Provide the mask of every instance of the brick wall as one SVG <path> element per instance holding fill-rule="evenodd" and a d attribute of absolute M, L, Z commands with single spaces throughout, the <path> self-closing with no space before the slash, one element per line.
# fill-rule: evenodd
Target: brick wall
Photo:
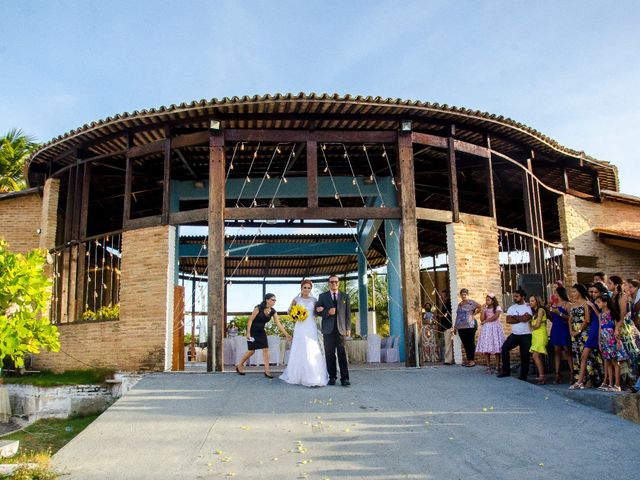
<path fill-rule="evenodd" d="M 94 322 L 79 322 L 59 325 L 61 345 L 61 353 L 46 352 L 35 357 L 35 367 L 61 370 L 74 368 L 105 367 L 127 371 L 144 369 L 163 370 L 170 364 L 170 358 L 165 358 L 165 351 L 171 352 L 173 289 L 173 273 L 175 241 L 175 227 L 163 226 L 135 230 L 123 233 L 120 303 L 120 319 L 116 321 Z"/>
<path fill-rule="evenodd" d="M 472 223 L 451 223 L 446 225 L 448 254 L 449 260 L 450 286 L 454 323 L 457 305 L 460 301 L 459 292 L 462 288 L 467 288 L 469 292 L 469 297 L 483 305 L 487 293 L 496 293 L 502 306 L 501 289 L 501 277 L 499 263 L 498 230 L 495 221 L 489 218 Z M 461 345 L 457 336 L 453 346 L 456 363 L 460 363 L 462 359 Z M 507 327 L 503 322 L 503 327 Z"/>
<path fill-rule="evenodd" d="M 41 232 L 39 242 L 39 247 L 43 249 L 51 249 L 55 247 L 58 220 L 57 215 L 59 199 L 60 179 L 47 179 L 44 186 L 42 200 L 42 205 L 40 215 L 40 224 Z"/>
<path fill-rule="evenodd" d="M 606 198 L 600 203 L 584 200 L 568 195 L 563 195 L 558 200 L 562 243 L 570 248 L 565 255 L 565 271 L 568 284 L 572 284 L 576 282 L 578 272 L 588 272 L 603 271 L 609 274 L 616 274 L 626 278 L 640 276 L 640 251 L 607 245 L 600 241 L 592 229 L 597 227 L 635 229 L 640 230 L 640 207 Z M 576 267 L 576 255 L 597 256 L 597 268 Z"/>
<path fill-rule="evenodd" d="M 36 230 L 40 227 L 42 204 L 42 200 L 39 192 L 32 192 L 34 193 L 8 198 L 0 199 L 0 237 L 4 238 L 9 244 L 10 251 L 18 253 L 25 253 L 31 250 L 38 248 L 40 240 Z"/>

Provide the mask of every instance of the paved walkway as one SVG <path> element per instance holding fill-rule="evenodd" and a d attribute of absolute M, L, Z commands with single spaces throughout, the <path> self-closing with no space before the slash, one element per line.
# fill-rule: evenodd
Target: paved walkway
<path fill-rule="evenodd" d="M 639 464 L 636 449 L 640 426 L 575 402 L 552 392 L 514 379 L 499 379 L 484 374 L 482 370 L 440 366 L 416 370 L 363 370 L 352 372 L 352 387 L 309 388 L 292 386 L 253 373 L 242 377 L 235 374 L 153 374 L 142 379 L 135 388 L 54 456 L 54 468 L 70 479 L 205 479 L 212 478 L 321 479 L 353 478 L 383 479 L 566 479 L 578 474 L 582 478 L 637 478 Z"/>

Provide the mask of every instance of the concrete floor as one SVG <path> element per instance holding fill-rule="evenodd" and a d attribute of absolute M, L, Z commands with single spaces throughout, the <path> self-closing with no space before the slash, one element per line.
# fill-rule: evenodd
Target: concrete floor
<path fill-rule="evenodd" d="M 351 387 L 304 388 L 265 378 L 260 374 L 152 374 L 142 379 L 135 388 L 54 456 L 53 467 L 70 479 L 172 479 L 198 478 L 332 479 L 341 478 L 398 479 L 563 479 L 578 475 L 584 479 L 605 477 L 636 478 L 640 467 L 634 444 L 640 436 L 640 426 L 515 378 L 499 379 L 483 373 L 483 369 L 439 366 L 421 369 L 353 370 Z"/>

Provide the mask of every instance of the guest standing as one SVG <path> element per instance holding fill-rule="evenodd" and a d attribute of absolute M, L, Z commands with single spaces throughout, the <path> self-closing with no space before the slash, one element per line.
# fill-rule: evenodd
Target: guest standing
<path fill-rule="evenodd" d="M 475 366 L 475 336 L 477 328 L 477 323 L 474 317 L 480 310 L 480 305 L 475 301 L 469 298 L 469 289 L 463 288 L 460 292 L 461 301 L 458 305 L 456 315 L 456 320 L 454 329 L 454 333 L 459 335 L 465 351 L 466 360 L 463 360 L 462 365 L 467 367 L 471 367 Z"/>
<path fill-rule="evenodd" d="M 541 298 L 537 296 L 530 296 L 529 303 L 533 313 L 533 317 L 531 321 L 532 337 L 532 342 L 530 350 L 538 372 L 537 384 L 545 384 L 544 367 L 542 355 L 547 355 L 547 351 L 546 346 L 548 342 L 547 323 L 547 313 Z"/>
<path fill-rule="evenodd" d="M 601 312 L 599 318 L 599 347 L 604 361 L 605 375 L 610 384 L 604 382 L 599 388 L 599 390 L 616 392 L 621 392 L 620 382 L 621 378 L 620 373 L 620 363 L 628 360 L 628 355 L 625 350 L 619 335 L 616 335 L 616 327 L 614 319 L 618 317 L 617 307 L 614 300 L 606 295 L 598 297 L 595 302 Z"/>
<path fill-rule="evenodd" d="M 510 351 L 519 346 L 521 360 L 519 380 L 527 380 L 529 365 L 529 353 L 532 342 L 532 336 L 530 326 L 530 321 L 532 317 L 532 311 L 529 305 L 525 302 L 526 294 L 523 289 L 518 289 L 513 293 L 514 304 L 508 308 L 506 322 L 512 325 L 512 332 L 507 338 L 504 343 L 501 350 L 502 362 L 502 371 L 497 378 L 511 377 L 510 360 Z"/>
<path fill-rule="evenodd" d="M 492 373 L 491 360 L 491 356 L 494 355 L 496 360 L 495 374 L 500 371 L 500 358 L 501 348 L 505 340 L 504 332 L 500 321 L 500 317 L 502 310 L 494 293 L 489 293 L 485 299 L 485 305 L 483 306 L 480 314 L 481 328 L 478 339 L 477 353 L 482 353 L 486 355 L 486 373 Z"/>
<path fill-rule="evenodd" d="M 593 354 L 592 340 L 590 337 L 590 325 L 593 317 L 599 318 L 599 312 L 597 312 L 594 305 L 589 301 L 589 297 L 587 289 L 583 284 L 575 283 L 572 288 L 573 306 L 570 311 L 569 323 L 571 327 L 570 331 L 572 339 L 572 354 L 574 383 L 568 388 L 573 389 L 585 389 L 584 379 L 586 375 L 589 379 L 590 386 L 598 386 L 594 383 L 599 383 L 600 371 L 597 360 Z"/>
<path fill-rule="evenodd" d="M 550 342 L 554 350 L 555 377 L 554 384 L 561 384 L 561 363 L 562 359 L 566 360 L 568 366 L 571 371 L 572 366 L 571 355 L 571 339 L 568 322 L 570 305 L 566 288 L 559 286 L 555 289 L 556 300 L 555 304 L 552 304 L 550 313 L 552 324 L 550 338 Z"/>
<path fill-rule="evenodd" d="M 274 294 L 268 292 L 260 304 L 255 307 L 248 321 L 247 330 L 247 351 L 236 366 L 236 372 L 241 375 L 245 375 L 244 366 L 246 361 L 254 354 L 255 350 L 262 349 L 264 365 L 264 375 L 268 378 L 273 378 L 270 372 L 269 352 L 267 335 L 265 331 L 265 326 L 273 317 L 278 328 L 289 341 L 291 337 L 282 324 L 274 307 L 276 298 Z"/>

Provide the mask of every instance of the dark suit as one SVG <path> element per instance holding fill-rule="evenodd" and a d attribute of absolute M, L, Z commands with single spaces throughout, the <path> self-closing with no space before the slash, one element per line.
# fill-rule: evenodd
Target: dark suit
<path fill-rule="evenodd" d="M 323 307 L 323 311 L 319 313 L 322 319 L 321 326 L 321 330 L 323 334 L 325 356 L 329 378 L 335 380 L 337 376 L 336 361 L 336 352 L 337 354 L 341 381 L 349 380 L 349 376 L 347 358 L 344 343 L 344 337 L 351 328 L 351 315 L 350 300 L 348 294 L 341 292 L 337 292 L 337 300 L 334 302 L 331 291 L 320 294 L 316 307 Z M 336 307 L 336 315 L 329 315 L 329 309 Z"/>

